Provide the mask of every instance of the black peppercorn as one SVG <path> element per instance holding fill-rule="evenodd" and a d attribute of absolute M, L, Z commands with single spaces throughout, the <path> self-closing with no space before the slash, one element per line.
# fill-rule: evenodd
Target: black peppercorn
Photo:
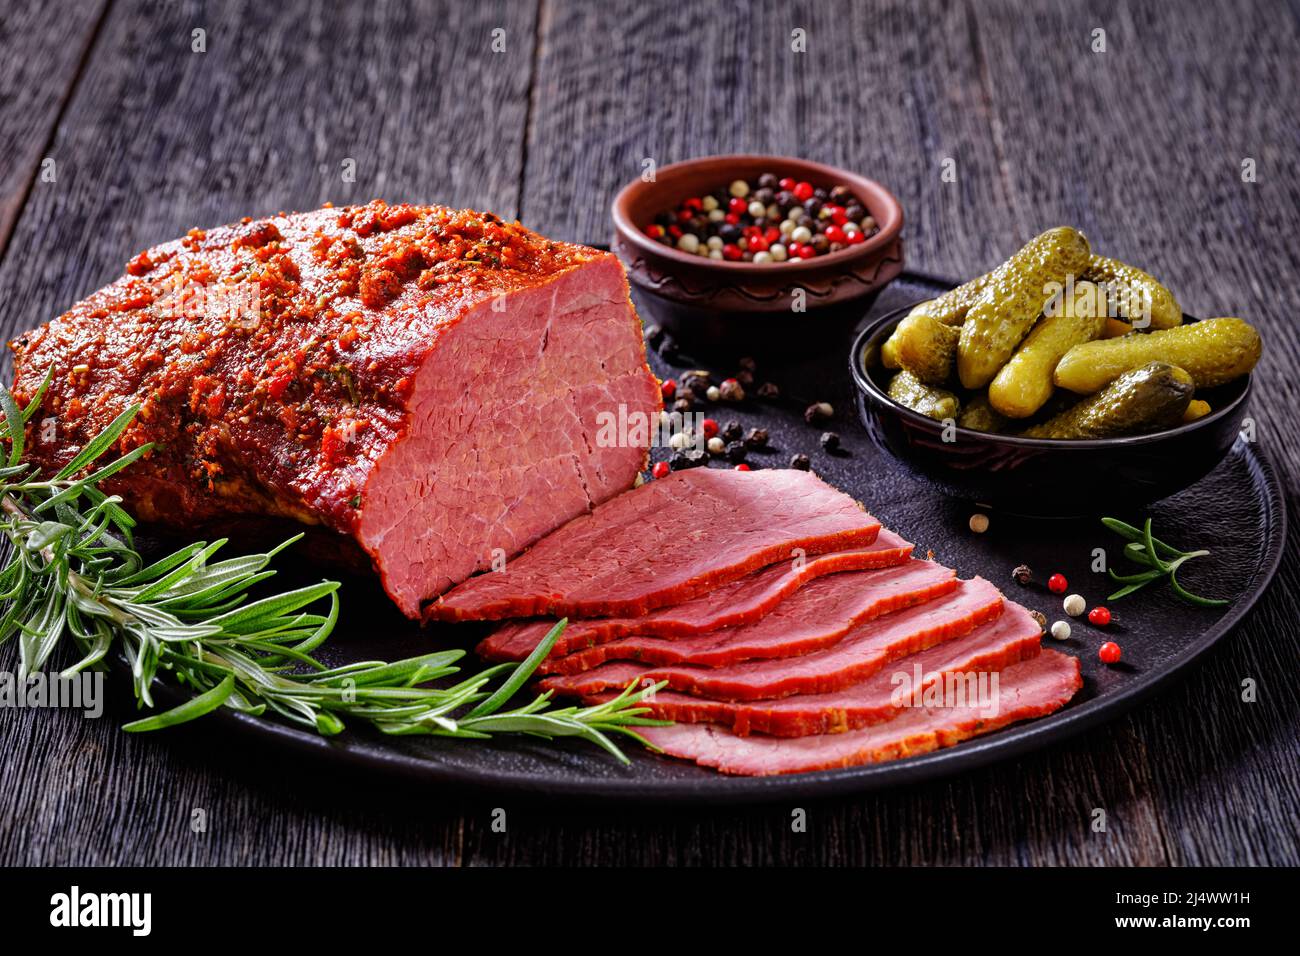
<path fill-rule="evenodd" d="M 810 216 L 816 218 L 820 212 L 823 206 L 823 201 L 813 198 L 808 200 L 804 204 L 805 212 Z"/>
<path fill-rule="evenodd" d="M 866 215 L 866 209 L 860 204 L 855 202 L 845 207 L 845 215 L 849 221 L 856 222 L 860 222 Z"/>
<path fill-rule="evenodd" d="M 1020 585 L 1027 585 L 1031 583 L 1032 579 L 1032 572 L 1028 565 L 1021 564 L 1013 569 L 1011 576 L 1013 580 Z"/>
<path fill-rule="evenodd" d="M 837 185 L 830 190 L 829 197 L 831 201 L 842 205 L 846 204 L 854 199 L 852 192 L 847 186 L 841 185 Z"/>
<path fill-rule="evenodd" d="M 688 413 L 692 411 L 694 407 L 694 403 L 691 398 L 683 396 L 674 401 L 673 410 L 680 413 Z"/>
<path fill-rule="evenodd" d="M 725 451 L 726 456 L 729 461 L 734 464 L 738 464 L 744 462 L 747 450 L 743 441 L 735 441 L 727 444 Z"/>
<path fill-rule="evenodd" d="M 778 185 L 779 181 L 778 177 L 772 173 L 764 173 L 759 176 L 757 183 L 760 188 L 767 189 L 773 189 Z"/>
<path fill-rule="evenodd" d="M 828 252 L 830 247 L 830 240 L 823 234 L 817 234 L 812 238 L 811 243 L 815 251 L 819 254 L 824 254 Z"/>
<path fill-rule="evenodd" d="M 774 189 L 767 187 L 761 187 L 752 194 L 752 199 L 761 203 L 766 207 L 772 203 L 775 196 Z"/>
<path fill-rule="evenodd" d="M 794 454 L 790 460 L 790 467 L 793 469 L 808 471 L 811 469 L 811 463 L 809 457 L 803 454 Z"/>
<path fill-rule="evenodd" d="M 804 415 L 805 419 L 809 424 L 813 424 L 828 421 L 833 417 L 833 408 L 829 403 L 823 402 L 819 402 L 809 405 L 806 409 Z"/>
<path fill-rule="evenodd" d="M 743 430 L 741 425 L 737 422 L 733 420 L 726 423 L 720 434 L 725 443 L 729 443 L 741 440 L 743 437 Z"/>
<path fill-rule="evenodd" d="M 779 398 L 780 394 L 779 388 L 775 383 L 765 382 L 760 385 L 757 391 L 758 398 L 771 400 Z"/>
<path fill-rule="evenodd" d="M 670 460 L 670 469 L 675 470 L 680 470 L 698 467 L 706 465 L 708 460 L 708 451 L 696 448 L 688 448 L 674 453 Z"/>
<path fill-rule="evenodd" d="M 760 449 L 767 446 L 769 439 L 768 432 L 764 429 L 752 427 L 744 439 L 746 446 L 752 449 Z"/>
<path fill-rule="evenodd" d="M 841 443 L 840 438 L 837 433 L 831 432 L 824 432 L 820 438 L 821 447 L 828 452 L 834 452 L 839 450 Z"/>

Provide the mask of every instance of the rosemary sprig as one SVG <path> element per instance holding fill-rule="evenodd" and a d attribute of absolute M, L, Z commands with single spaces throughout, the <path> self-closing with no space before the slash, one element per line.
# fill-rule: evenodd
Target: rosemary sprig
<path fill-rule="evenodd" d="M 250 715 L 275 714 L 329 736 L 343 731 L 346 719 L 364 720 L 386 733 L 482 739 L 501 733 L 586 739 L 627 763 L 612 737 L 619 733 L 649 746 L 634 728 L 663 724 L 645 717 L 644 698 L 658 688 L 627 689 L 615 699 L 594 707 L 554 707 L 547 692 L 522 706 L 502 711 L 548 654 L 567 622 L 560 621 L 524 663 L 493 666 L 466 677 L 456 665 L 466 651 L 454 648 L 394 662 L 364 661 L 329 669 L 312 655 L 333 631 L 339 612 L 338 582 L 327 581 L 252 600 L 253 589 L 274 576 L 270 562 L 301 535 L 266 553 L 215 559 L 227 541 L 196 542 L 149 564 L 134 547 L 132 533 L 135 523 L 116 496 L 105 494 L 98 485 L 148 452 L 145 445 L 85 474 L 115 443 L 138 410 L 129 407 L 54 476 L 46 478 L 22 461 L 24 430 L 44 392 L 49 378 L 26 408 L 19 410 L 9 392 L 0 387 L 1 433 L 10 443 L 8 455 L 0 459 L 0 532 L 8 544 L 0 573 L 0 645 L 17 635 L 20 679 L 44 669 L 56 650 L 70 641 L 81 655 L 61 676 L 101 667 L 115 645 L 128 661 L 139 707 L 153 708 L 153 683 L 167 674 L 197 694 L 178 707 L 131 722 L 123 729 L 134 732 L 167 728 L 225 707 Z"/>
<path fill-rule="evenodd" d="M 1189 560 L 1209 555 L 1210 551 L 1202 549 L 1185 553 L 1154 537 L 1151 518 L 1147 518 L 1141 530 L 1115 518 L 1102 518 L 1102 523 L 1109 529 L 1127 540 L 1123 553 L 1129 560 L 1146 567 L 1146 571 L 1128 575 L 1117 574 L 1113 568 L 1107 568 L 1110 578 L 1123 586 L 1109 596 L 1108 600 L 1113 601 L 1139 590 L 1153 581 L 1166 578 L 1176 595 L 1189 603 L 1204 607 L 1218 607 L 1227 605 L 1229 601 L 1200 596 L 1185 589 L 1177 579 L 1177 571 Z"/>

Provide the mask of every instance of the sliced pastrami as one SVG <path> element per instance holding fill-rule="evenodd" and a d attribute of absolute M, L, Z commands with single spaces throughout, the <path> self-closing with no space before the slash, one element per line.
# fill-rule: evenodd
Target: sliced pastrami
<path fill-rule="evenodd" d="M 785 737 L 837 733 L 858 729 L 895 718 L 903 710 L 928 701 L 937 694 L 971 694 L 974 688 L 991 686 L 991 674 L 1039 654 L 1041 627 L 1022 606 L 1008 602 L 999 618 L 964 636 L 899 660 L 864 681 L 834 692 L 741 703 L 708 700 L 670 691 L 661 691 L 647 702 L 653 717 L 680 722 L 722 724 L 741 737 L 754 733 Z M 614 697 L 612 692 L 587 697 L 587 703 L 600 703 Z"/>
<path fill-rule="evenodd" d="M 872 546 L 775 564 L 685 602 L 653 611 L 643 616 L 572 620 L 557 641 L 551 659 L 632 635 L 666 638 L 686 637 L 757 621 L 807 583 L 827 575 L 894 566 L 909 560 L 913 546 L 891 531 L 882 528 Z M 505 623 L 477 646 L 477 653 L 487 661 L 523 661 L 554 626 L 554 618 Z"/>
<path fill-rule="evenodd" d="M 892 720 L 844 733 L 787 738 L 757 735 L 740 737 L 720 725 L 683 723 L 642 729 L 646 739 L 665 753 L 728 773 L 759 776 L 813 771 L 861 765 L 914 756 L 1001 729 L 1013 723 L 1050 714 L 1064 706 L 1082 686 L 1078 659 L 1047 649 L 1030 660 L 1015 664 L 1000 672 L 997 702 L 980 702 L 954 707 L 924 707 L 905 710 Z"/>
<path fill-rule="evenodd" d="M 713 668 L 688 665 L 654 667 L 631 662 L 611 662 L 577 675 L 551 676 L 538 683 L 541 689 L 572 696 L 585 696 L 637 684 L 666 681 L 669 689 L 718 700 L 747 701 L 835 691 L 866 679 L 893 661 L 970 632 L 1001 614 L 1004 602 L 997 588 L 982 578 L 962 582 L 947 596 L 861 624 L 829 648 L 790 658 L 750 661 Z"/>
<path fill-rule="evenodd" d="M 609 660 L 632 660 L 651 665 L 688 664 L 717 667 L 749 660 L 792 657 L 827 648 L 865 621 L 948 594 L 957 588 L 956 572 L 931 562 L 914 559 L 903 565 L 877 570 L 837 574 L 815 580 L 775 607 L 770 614 L 752 623 L 689 637 L 666 639 L 638 635 L 593 647 L 545 662 L 543 673 L 578 674 Z"/>
<path fill-rule="evenodd" d="M 497 571 L 473 577 L 428 606 L 426 619 L 452 621 L 541 616 L 629 616 L 686 600 L 740 578 L 757 569 L 795 557 L 869 546 L 881 528 L 855 501 L 807 471 L 770 469 L 751 472 L 701 468 L 676 472 L 615 497 L 567 523 Z"/>

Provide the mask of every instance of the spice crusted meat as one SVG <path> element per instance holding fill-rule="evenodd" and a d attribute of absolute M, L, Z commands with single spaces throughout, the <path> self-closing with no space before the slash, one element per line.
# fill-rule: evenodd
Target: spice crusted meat
<path fill-rule="evenodd" d="M 118 443 L 119 452 L 152 442 L 154 450 L 108 485 L 144 520 L 187 527 L 234 516 L 278 517 L 319 524 L 354 539 L 371 558 L 388 592 L 407 615 L 418 616 L 420 604 L 633 485 L 646 460 L 644 443 L 595 441 L 603 413 L 654 416 L 660 403 L 621 266 L 609 254 L 548 239 L 486 213 L 376 202 L 202 229 L 142 253 L 128 263 L 125 275 L 40 328 L 14 340 L 16 398 L 27 402 L 50 370 L 50 389 L 26 436 L 29 457 L 44 469 L 56 469 L 129 405 L 141 409 Z"/>

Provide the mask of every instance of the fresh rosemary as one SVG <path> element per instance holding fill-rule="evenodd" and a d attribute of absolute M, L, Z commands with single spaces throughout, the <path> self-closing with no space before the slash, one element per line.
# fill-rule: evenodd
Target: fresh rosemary
<path fill-rule="evenodd" d="M 1109 529 L 1127 540 L 1123 554 L 1133 562 L 1145 566 L 1148 570 L 1132 575 L 1118 575 L 1112 567 L 1108 569 L 1109 577 L 1123 586 L 1107 598 L 1113 601 L 1139 590 L 1155 580 L 1166 578 L 1175 594 L 1187 602 L 1203 607 L 1221 607 L 1230 603 L 1225 600 L 1200 596 L 1185 589 L 1177 580 L 1177 572 L 1187 561 L 1211 554 L 1207 549 L 1183 552 L 1152 536 L 1152 520 L 1147 517 L 1142 530 L 1113 518 L 1102 518 L 1102 523 Z"/>
<path fill-rule="evenodd" d="M 345 718 L 368 722 L 385 733 L 484 739 L 503 732 L 548 738 L 575 737 L 598 745 L 625 763 L 628 759 L 610 737 L 620 733 L 649 746 L 634 728 L 664 723 L 644 717 L 643 699 L 657 688 L 634 692 L 631 686 L 615 699 L 593 707 L 555 707 L 546 693 L 517 708 L 502 711 L 549 653 L 566 622 L 559 622 L 525 662 L 490 667 L 445 687 L 429 684 L 459 674 L 464 649 L 445 650 L 394 662 L 366 661 L 330 668 L 312 656 L 334 629 L 339 609 L 338 582 L 327 581 L 253 600 L 253 589 L 274 576 L 271 560 L 297 537 L 266 553 L 215 560 L 227 540 L 194 543 L 149 564 L 134 547 L 134 522 L 117 497 L 103 493 L 98 485 L 148 453 L 146 445 L 91 470 L 125 430 L 138 408 L 127 409 L 56 474 L 45 478 L 23 460 L 24 426 L 34 414 L 48 384 L 49 378 L 22 411 L 8 391 L 0 387 L 0 436 L 9 439 L 9 454 L 0 458 L 0 530 L 8 544 L 0 573 L 0 645 L 17 635 L 20 679 L 43 670 L 55 651 L 70 640 L 82 656 L 61 675 L 102 667 L 115 644 L 129 665 L 139 707 L 153 708 L 153 683 L 164 673 L 197 693 L 188 702 L 125 725 L 127 731 L 155 730 L 188 721 L 223 706 L 252 716 L 271 712 L 330 736 L 343 731 Z"/>

